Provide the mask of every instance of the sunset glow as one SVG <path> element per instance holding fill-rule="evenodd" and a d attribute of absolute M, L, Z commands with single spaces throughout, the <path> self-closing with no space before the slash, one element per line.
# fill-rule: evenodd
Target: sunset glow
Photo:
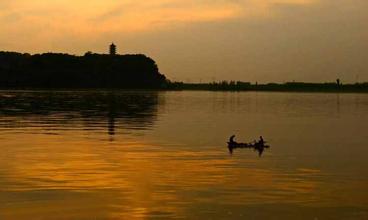
<path fill-rule="evenodd" d="M 84 1 L 80 0 L 57 0 L 53 1 L 31 0 L 0 1 L 0 50 L 40 53 L 51 51 L 78 54 L 83 54 L 87 51 L 106 52 L 106 45 L 112 41 L 116 42 L 122 53 L 144 53 L 152 56 L 158 63 L 162 72 L 172 79 L 195 81 L 229 80 L 234 79 L 249 81 L 278 81 L 281 73 L 283 80 L 318 81 L 327 81 L 339 77 L 346 81 L 354 81 L 359 74 L 359 80 L 367 80 L 368 67 L 362 60 L 368 56 L 364 51 L 359 57 L 355 57 L 358 48 L 368 48 L 367 42 L 362 40 L 366 36 L 367 14 L 364 9 L 368 7 L 368 3 L 364 1 L 290 0 L 241 0 L 237 1 L 225 0 L 214 1 L 176 0 L 135 1 L 97 0 Z M 330 54 L 334 54 L 334 61 L 328 58 Z"/>

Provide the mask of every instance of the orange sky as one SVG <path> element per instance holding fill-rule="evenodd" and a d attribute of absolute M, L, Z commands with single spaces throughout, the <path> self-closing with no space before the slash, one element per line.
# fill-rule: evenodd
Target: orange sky
<path fill-rule="evenodd" d="M 368 80 L 368 42 L 368 17 L 366 11 L 368 3 L 362 0 L 218 0 L 154 0 L 148 1 L 118 0 L 55 0 L 51 1 L 37 0 L 0 1 L 0 50 L 5 50 L 35 53 L 52 51 L 82 54 L 87 51 L 106 52 L 107 45 L 112 41 L 117 42 L 120 53 L 145 53 L 157 61 L 162 72 L 171 79 L 189 81 L 235 80 L 268 82 L 275 81 L 301 80 L 306 81 L 333 81 L 339 76 L 343 81 Z"/>

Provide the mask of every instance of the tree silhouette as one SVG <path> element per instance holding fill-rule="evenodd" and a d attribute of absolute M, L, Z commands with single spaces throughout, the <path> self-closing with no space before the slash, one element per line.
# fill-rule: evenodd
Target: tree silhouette
<path fill-rule="evenodd" d="M 142 54 L 132 55 L 114 55 L 114 56 L 99 54 L 95 54 L 88 52 L 83 56 L 76 56 L 65 54 L 48 53 L 32 55 L 12 52 L 0 52 L 0 87 L 7 88 L 29 88 L 93 88 L 160 88 L 166 84 L 166 77 L 160 73 L 155 61 L 148 57 Z"/>

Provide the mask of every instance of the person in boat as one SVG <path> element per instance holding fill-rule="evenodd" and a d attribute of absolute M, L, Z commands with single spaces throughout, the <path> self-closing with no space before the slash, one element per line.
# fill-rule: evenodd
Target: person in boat
<path fill-rule="evenodd" d="M 264 141 L 262 136 L 260 136 L 260 141 L 259 139 L 258 143 L 260 147 L 264 147 Z"/>
<path fill-rule="evenodd" d="M 232 135 L 229 140 L 229 144 L 234 144 L 237 142 L 234 141 L 235 135 Z"/>

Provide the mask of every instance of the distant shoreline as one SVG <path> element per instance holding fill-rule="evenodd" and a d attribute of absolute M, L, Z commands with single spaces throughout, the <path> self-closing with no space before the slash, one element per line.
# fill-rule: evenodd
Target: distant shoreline
<path fill-rule="evenodd" d="M 230 92 L 291 92 L 322 93 L 368 93 L 368 82 L 351 84 L 323 83 L 290 82 L 280 84 L 276 83 L 260 84 L 254 84 L 243 82 L 227 82 L 197 83 L 170 82 L 168 79 L 165 83 L 158 87 L 154 88 L 134 88 L 130 87 L 126 88 L 120 87 L 51 87 L 24 87 L 20 86 L 10 87 L 0 87 L 0 91 L 77 91 L 197 91 Z"/>
<path fill-rule="evenodd" d="M 317 83 L 301 82 L 272 83 L 262 84 L 238 81 L 225 81 L 206 83 L 195 83 L 173 82 L 167 79 L 164 75 L 159 72 L 159 68 L 154 60 L 142 54 L 128 55 L 119 55 L 115 53 L 114 48 L 112 48 L 110 54 L 95 54 L 89 52 L 82 56 L 78 56 L 66 54 L 54 53 L 37 54 L 33 55 L 14 52 L 0 52 L 0 90 L 144 90 L 167 91 L 189 90 L 204 91 L 254 91 L 277 92 L 322 92 L 345 93 L 368 93 L 368 82 L 357 83 L 353 84 L 344 84 L 338 79 L 334 82 Z"/>
<path fill-rule="evenodd" d="M 252 84 L 248 82 L 230 82 L 222 81 L 224 82 L 202 83 L 187 83 L 177 82 L 169 84 L 168 88 L 175 90 L 187 90 L 220 91 L 233 91 L 237 92 L 242 91 L 253 91 L 276 92 L 315 92 L 338 93 L 368 93 L 368 82 L 351 84 L 342 84 L 338 81 L 337 83 L 317 83 L 295 82 L 289 82 L 281 84 L 276 83 L 260 84 Z"/>
<path fill-rule="evenodd" d="M 137 91 L 141 92 L 148 91 L 156 92 L 185 91 L 222 92 L 279 92 L 302 93 L 368 93 L 368 88 L 357 88 L 327 89 L 314 88 L 308 89 L 304 89 L 298 88 L 294 89 L 276 88 L 267 88 L 267 86 L 262 88 L 242 89 L 218 89 L 185 87 L 186 88 L 173 88 L 169 86 L 168 88 L 78 88 L 74 87 L 68 88 L 32 88 L 21 88 L 17 87 L 11 88 L 0 88 L 0 92 L 5 91 L 3 92 L 16 91 L 48 91 L 52 92 L 73 91 L 87 91 L 85 92 L 92 91 Z"/>

